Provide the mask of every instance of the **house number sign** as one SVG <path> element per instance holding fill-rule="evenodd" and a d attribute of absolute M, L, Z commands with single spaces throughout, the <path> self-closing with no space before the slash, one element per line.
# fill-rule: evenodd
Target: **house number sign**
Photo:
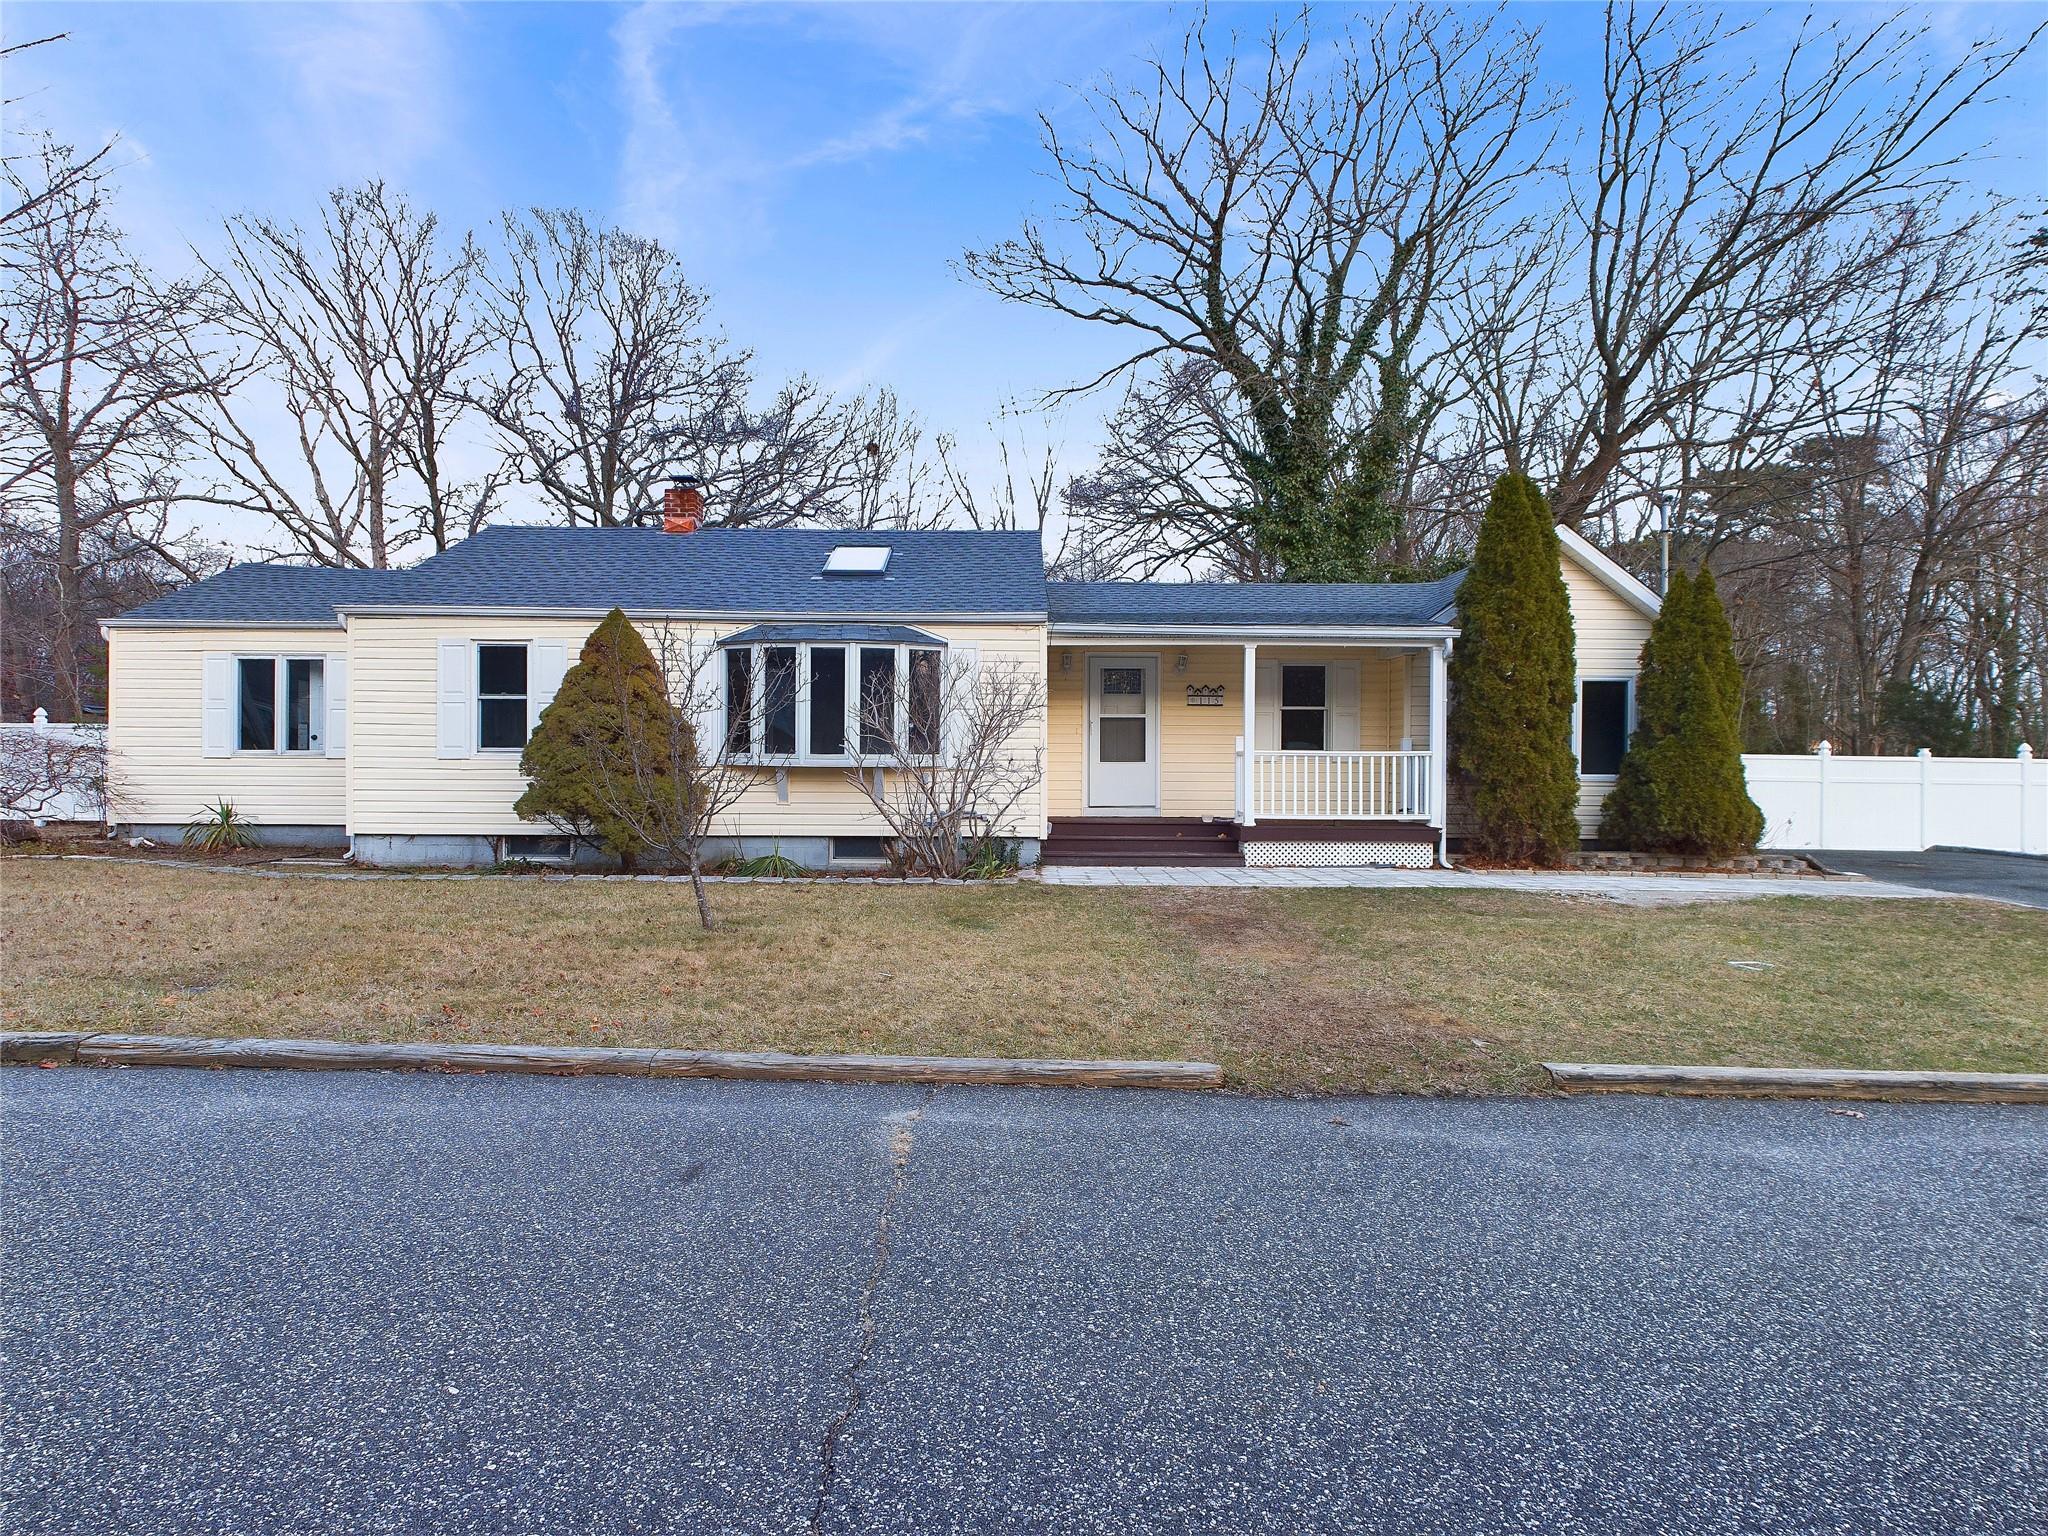
<path fill-rule="evenodd" d="M 1189 707 L 1220 707 L 1224 704 L 1225 686 L 1221 684 L 1215 685 L 1188 685 L 1186 689 L 1186 702 Z"/>

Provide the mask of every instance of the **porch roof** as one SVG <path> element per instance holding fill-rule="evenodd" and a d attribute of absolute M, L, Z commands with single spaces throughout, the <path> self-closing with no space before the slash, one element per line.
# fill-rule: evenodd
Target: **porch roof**
<path fill-rule="evenodd" d="M 1350 630 L 1377 627 L 1405 629 L 1443 623 L 1464 574 L 1463 570 L 1434 582 L 1351 584 L 1153 582 L 1047 582 L 1046 591 L 1053 626 L 1145 625 L 1208 626 L 1226 630 L 1280 626 L 1325 626 Z"/>

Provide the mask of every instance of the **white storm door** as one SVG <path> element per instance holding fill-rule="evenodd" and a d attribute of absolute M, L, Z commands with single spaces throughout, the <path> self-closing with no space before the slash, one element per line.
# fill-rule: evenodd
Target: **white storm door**
<path fill-rule="evenodd" d="M 1159 804 L 1158 657 L 1091 655 L 1088 660 L 1088 807 L 1092 810 L 1157 811 Z"/>

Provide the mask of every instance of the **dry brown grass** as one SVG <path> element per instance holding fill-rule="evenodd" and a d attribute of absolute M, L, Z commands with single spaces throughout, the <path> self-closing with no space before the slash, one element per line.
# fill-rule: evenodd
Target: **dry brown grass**
<path fill-rule="evenodd" d="M 1166 891 L 1000 887 L 716 887 L 721 929 L 700 932 L 684 886 L 528 880 L 423 882 L 274 879 L 146 866 L 22 858 L 0 861 L 1 1008 L 7 1027 L 394 1040 L 477 1040 L 1014 1056 L 1197 1057 L 1219 1062 L 1237 1085 L 1275 1091 L 1509 1091 L 1539 1087 L 1541 1058 L 2038 1070 L 2048 1058 L 2048 916 L 1966 903 L 1785 900 L 1647 911 L 1534 897 L 1427 892 Z M 1771 960 L 1777 969 L 1752 974 L 1727 967 L 1728 958 Z"/>

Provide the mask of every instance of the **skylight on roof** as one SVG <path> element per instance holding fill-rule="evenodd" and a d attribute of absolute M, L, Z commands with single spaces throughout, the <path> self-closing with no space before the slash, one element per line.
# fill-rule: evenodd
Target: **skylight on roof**
<path fill-rule="evenodd" d="M 824 572 L 829 575 L 857 575 L 880 574 L 885 570 L 891 553 L 889 546 L 862 546 L 840 545 L 832 549 L 825 563 Z"/>

